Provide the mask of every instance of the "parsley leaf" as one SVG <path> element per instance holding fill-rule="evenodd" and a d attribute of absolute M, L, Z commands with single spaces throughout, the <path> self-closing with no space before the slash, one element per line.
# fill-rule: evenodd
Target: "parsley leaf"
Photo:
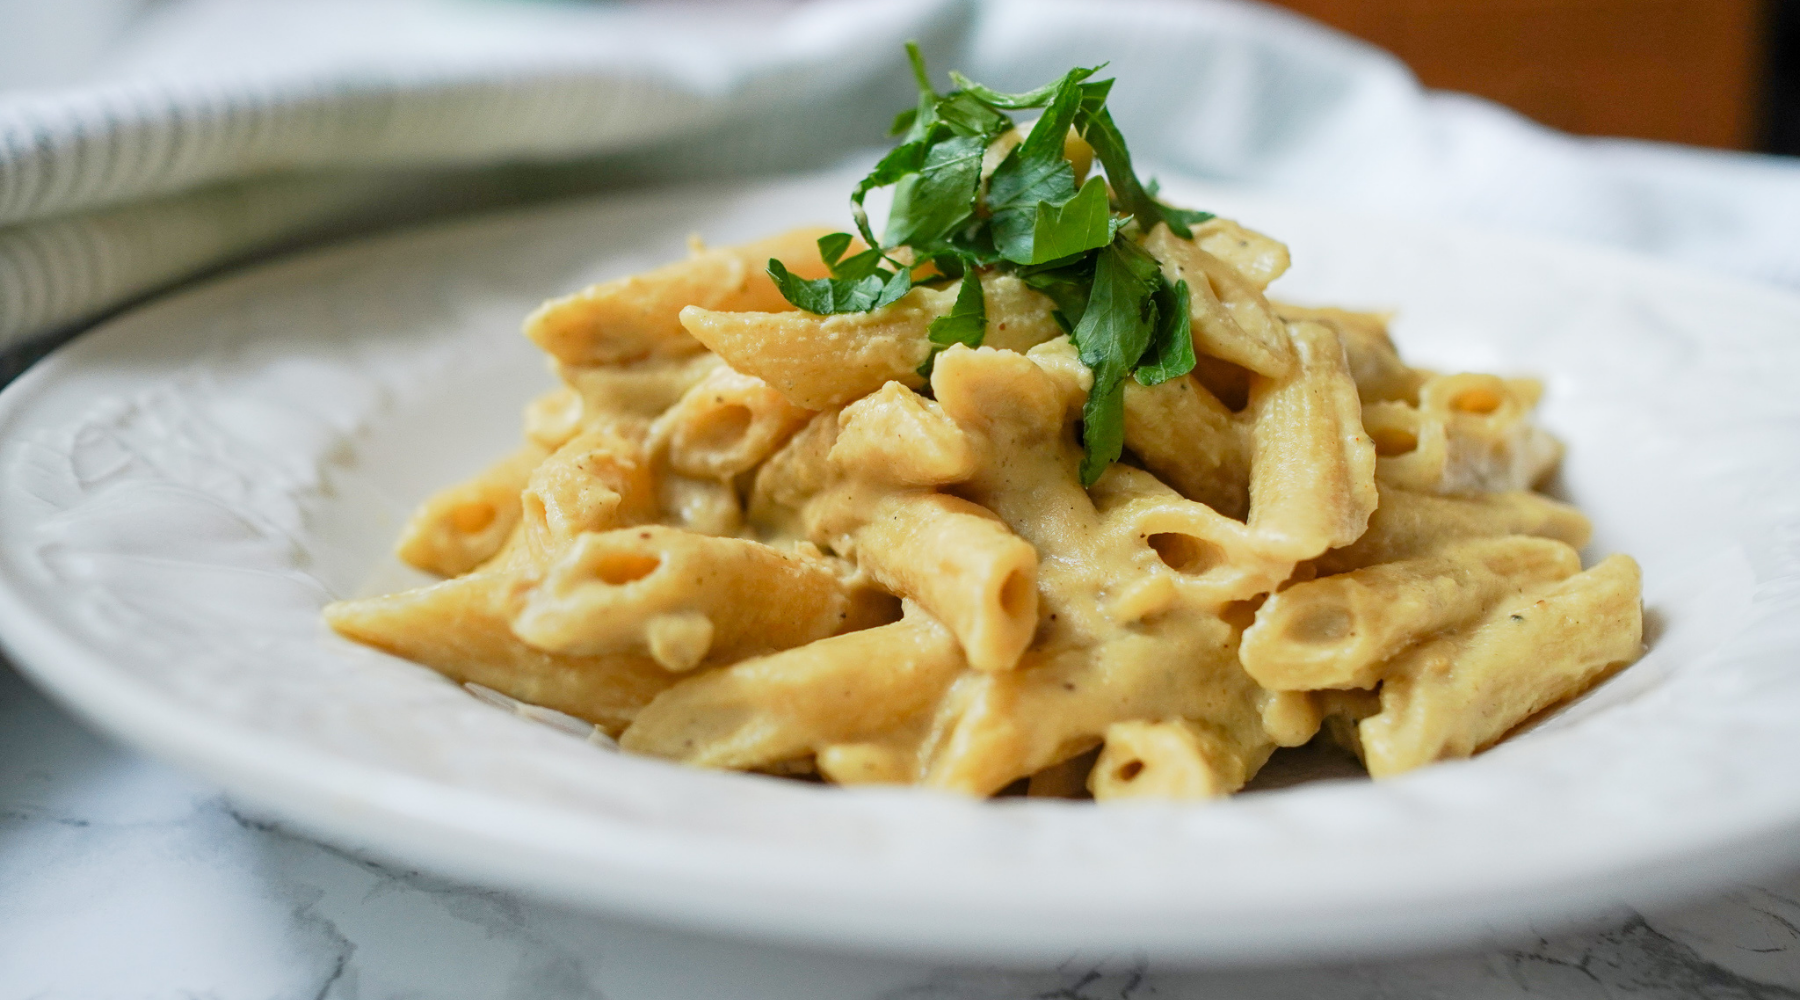
<path fill-rule="evenodd" d="M 922 248 L 934 246 L 973 215 L 976 189 L 988 139 L 981 136 L 957 136 L 936 143 L 930 147 L 919 170 L 902 177 L 895 186 L 894 200 L 885 236 L 887 246 L 909 245 Z"/>
<path fill-rule="evenodd" d="M 923 56 L 916 43 L 908 41 L 905 47 L 919 94 L 913 115 L 906 130 L 905 142 L 914 142 L 925 137 L 935 122 L 935 106 L 939 96 L 931 85 Z M 900 119 L 896 117 L 895 125 L 899 124 Z"/>
<path fill-rule="evenodd" d="M 855 281 L 878 274 L 885 279 L 890 274 L 881 271 L 881 263 L 891 263 L 879 249 L 873 248 L 867 249 L 846 259 L 841 258 L 853 240 L 849 234 L 840 232 L 826 235 L 816 240 L 822 261 L 826 264 L 831 278 Z"/>
<path fill-rule="evenodd" d="M 879 266 L 885 259 L 878 249 L 870 249 L 845 260 L 841 260 L 852 239 L 847 233 L 835 233 L 819 238 L 818 247 L 831 277 L 807 280 L 792 274 L 779 259 L 771 258 L 766 269 L 784 298 L 799 308 L 820 315 L 869 311 L 891 303 L 907 293 L 912 286 L 910 269 L 898 267 L 890 271 Z"/>
<path fill-rule="evenodd" d="M 1042 107 L 1050 103 L 1064 83 L 1071 79 L 1078 83 L 1090 77 L 1107 64 L 1101 64 L 1094 67 L 1073 69 L 1062 79 L 1024 93 L 1008 94 L 997 91 L 972 81 L 957 71 L 951 71 L 950 76 L 959 88 L 994 108 L 1010 110 L 1032 109 Z"/>
<path fill-rule="evenodd" d="M 1187 239 L 1192 239 L 1191 227 L 1199 225 L 1216 217 L 1214 213 L 1196 210 L 1177 208 L 1158 201 L 1157 206 L 1164 221 L 1168 223 L 1172 232 Z"/>
<path fill-rule="evenodd" d="M 958 136 L 973 136 L 985 138 L 997 135 L 1011 128 L 1011 120 L 966 92 L 958 91 L 946 96 L 936 104 L 937 119 Z"/>
<path fill-rule="evenodd" d="M 929 326 L 928 336 L 932 346 L 931 353 L 918 370 L 921 376 L 929 378 L 937 354 L 949 346 L 959 343 L 972 347 L 979 347 L 985 335 L 986 322 L 984 293 L 976 271 L 970 268 L 964 274 L 954 306 L 948 315 L 934 319 Z"/>
<path fill-rule="evenodd" d="M 1152 386 L 1189 373 L 1196 365 L 1191 328 L 1190 291 L 1185 279 L 1171 286 L 1164 277 L 1154 295 L 1158 316 L 1150 344 L 1139 360 L 1133 377 L 1143 386 Z"/>
<path fill-rule="evenodd" d="M 1083 413 L 1083 458 L 1079 472 L 1083 486 L 1091 486 L 1122 452 L 1124 431 L 1123 382 L 1150 345 L 1158 314 L 1153 296 L 1160 283 L 1160 271 L 1155 260 L 1129 240 L 1117 238 L 1098 254 L 1090 295 L 1084 312 L 1072 335 L 1082 361 L 1092 370 L 1093 382 Z"/>
<path fill-rule="evenodd" d="M 816 244 L 822 260 L 832 272 L 833 276 L 837 276 L 838 263 L 854 239 L 848 233 L 830 233 L 818 239 Z"/>
<path fill-rule="evenodd" d="M 1072 165 L 1062 156 L 1066 135 L 1081 107 L 1082 95 L 1080 80 L 1072 73 L 1063 78 L 1048 109 L 1023 142 L 1013 148 L 995 170 L 988 183 L 987 206 L 990 211 L 995 246 L 1006 259 L 1025 264 L 1041 263 L 1054 257 L 1038 257 L 1034 244 L 1040 204 L 1047 203 L 1060 208 L 1077 195 Z"/>
<path fill-rule="evenodd" d="M 1050 298 L 1056 307 L 1053 316 L 1066 332 L 1072 332 L 1084 315 L 1094 275 L 1094 262 L 1088 255 L 1076 262 L 1020 271 L 1019 276 L 1026 284 Z"/>
<path fill-rule="evenodd" d="M 869 191 L 894 184 L 923 167 L 928 145 L 923 139 L 905 143 L 890 151 L 856 187 L 851 194 L 852 213 L 859 232 L 871 247 L 879 245 L 871 230 L 864 205 L 864 199 Z"/>
<path fill-rule="evenodd" d="M 1103 167 L 1122 209 L 1136 217 L 1143 231 L 1148 232 L 1158 223 L 1165 220 L 1158 204 L 1138 181 L 1132 167 L 1130 155 L 1123 138 L 1107 110 L 1101 107 L 1095 111 L 1083 115 L 1082 136 L 1094 150 Z M 1178 220 L 1170 224 L 1171 231 L 1184 238 L 1190 238 L 1191 234 Z"/>
<path fill-rule="evenodd" d="M 1115 233 L 1105 182 L 1098 176 L 1089 179 L 1075 196 L 1061 203 L 1041 202 L 1037 203 L 1034 223 L 1028 242 L 1016 248 L 1029 256 L 1023 260 L 1009 253 L 1009 257 L 1019 263 L 1030 264 L 1048 263 L 1108 245 Z"/>

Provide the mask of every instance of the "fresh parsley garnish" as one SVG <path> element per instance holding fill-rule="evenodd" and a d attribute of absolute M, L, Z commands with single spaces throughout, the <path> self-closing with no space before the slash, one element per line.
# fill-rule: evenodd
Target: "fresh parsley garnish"
<path fill-rule="evenodd" d="M 947 315 L 933 320 L 928 329 L 928 339 L 933 346 L 932 351 L 918 371 L 921 376 L 929 378 L 935 357 L 939 351 L 958 343 L 973 347 L 979 346 L 984 336 L 986 323 L 984 293 L 976 270 L 970 267 L 964 273 L 952 311 Z"/>
<path fill-rule="evenodd" d="M 821 315 L 870 311 L 893 302 L 907 293 L 912 285 L 909 270 L 901 265 L 885 269 L 882 264 L 891 262 L 879 249 L 871 248 L 846 259 L 840 259 L 852 241 L 850 234 L 836 233 L 819 238 L 817 245 L 831 276 L 826 278 L 807 280 L 794 275 L 776 258 L 768 261 L 768 272 L 785 298 L 798 308 Z"/>
<path fill-rule="evenodd" d="M 873 310 L 903 297 L 916 282 L 961 281 L 953 310 L 930 325 L 931 353 L 919 370 L 928 377 L 937 353 L 952 344 L 980 345 L 987 325 L 981 273 L 1011 273 L 1050 298 L 1094 379 L 1083 415 L 1081 481 L 1090 486 L 1123 451 L 1125 379 L 1151 385 L 1189 373 L 1195 362 L 1189 322 L 1189 290 L 1185 282 L 1170 283 L 1154 259 L 1135 242 L 1159 223 L 1185 239 L 1212 214 L 1172 207 L 1158 200 L 1156 183 L 1138 181 L 1130 153 L 1105 104 L 1114 81 L 1091 79 L 1103 67 L 1075 68 L 1059 79 L 1025 93 L 1004 94 L 952 72 L 953 90 L 937 93 L 916 44 L 907 47 L 919 92 L 917 104 L 896 116 L 890 132 L 901 140 L 852 191 L 851 205 L 857 231 L 868 248 L 845 258 L 854 237 L 840 232 L 818 240 L 830 277 L 803 281 L 772 258 L 768 271 L 789 303 L 821 315 Z M 1040 109 L 1044 112 L 1029 134 L 1008 152 L 983 184 L 982 162 L 992 144 L 1015 127 L 1009 112 Z M 893 187 L 893 204 L 882 240 L 875 237 L 863 204 L 870 190 Z M 1105 175 L 1080 179 L 1064 150 L 1071 130 L 1088 144 Z"/>

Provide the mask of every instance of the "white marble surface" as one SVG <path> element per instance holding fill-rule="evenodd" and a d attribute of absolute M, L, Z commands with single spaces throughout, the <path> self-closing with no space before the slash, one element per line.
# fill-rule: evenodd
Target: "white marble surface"
<path fill-rule="evenodd" d="M 1317 998 L 1321 1000 L 1423 1000 L 1427 998 L 1800 998 L 1800 873 L 1736 887 L 1709 901 L 1667 914 L 1622 914 L 1604 931 L 1528 942 L 1513 950 L 1323 967 L 1224 971 L 1153 968 L 1129 955 L 1073 955 L 1059 968 L 1039 970 L 955 968 L 799 952 L 740 942 L 708 940 L 630 925 L 361 860 L 241 815 L 216 789 L 91 734 L 6 667 L 0 667 L 0 998 L 319 998 L 490 998 L 648 1000 L 1133 1000 L 1137 998 Z"/>

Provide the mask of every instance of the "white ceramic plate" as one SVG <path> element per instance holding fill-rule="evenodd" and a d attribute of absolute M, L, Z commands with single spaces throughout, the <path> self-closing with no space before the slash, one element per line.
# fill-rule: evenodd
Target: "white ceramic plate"
<path fill-rule="evenodd" d="M 1283 960 L 1493 940 L 1701 889 L 1775 859 L 1791 860 L 1800 818 L 1800 357 L 1800 299 L 1609 253 L 1358 221 L 1191 190 L 1182 201 L 1220 207 L 1291 243 L 1297 267 L 1276 289 L 1291 300 L 1398 307 L 1401 349 L 1418 364 L 1545 375 L 1544 420 L 1570 444 L 1562 485 L 1599 525 L 1593 553 L 1631 551 L 1644 566 L 1654 648 L 1643 661 L 1544 725 L 1473 761 L 1436 766 L 1385 784 L 1340 780 L 1198 806 L 1111 807 L 1023 800 L 984 804 L 913 790 L 848 791 L 627 758 L 482 703 L 423 668 L 339 641 L 316 621 L 325 600 L 369 588 L 405 511 L 428 492 L 475 470 L 516 440 L 520 404 L 550 381 L 517 323 L 543 297 L 680 256 L 689 231 L 726 243 L 802 222 L 843 219 L 845 177 L 679 192 L 575 203 L 370 240 L 255 269 L 134 311 L 55 353 L 0 396 L 0 632 L 19 666 L 77 711 L 121 739 L 201 771 L 248 801 L 322 836 L 462 877 L 679 925 L 839 946 L 1026 961 L 1111 949 L 1181 960 Z"/>

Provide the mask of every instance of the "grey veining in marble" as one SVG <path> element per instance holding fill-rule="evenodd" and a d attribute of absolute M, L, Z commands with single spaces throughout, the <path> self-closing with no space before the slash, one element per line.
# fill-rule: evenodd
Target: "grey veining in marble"
<path fill-rule="evenodd" d="M 211 787 L 91 735 L 7 668 L 0 668 L 0 998 L 164 998 L 336 1000 L 471 998 L 654 1000 L 1115 1000 L 1308 997 L 1323 1000 L 1706 998 L 1749 1000 L 1800 998 L 1800 875 L 1737 888 L 1701 905 L 1658 916 L 1626 914 L 1604 932 L 1542 940 L 1517 950 L 1326 967 L 1202 972 L 1153 969 L 1130 956 L 1082 955 L 1043 972 L 941 968 L 712 940 L 625 924 L 362 860 L 281 831 L 239 813 Z"/>

